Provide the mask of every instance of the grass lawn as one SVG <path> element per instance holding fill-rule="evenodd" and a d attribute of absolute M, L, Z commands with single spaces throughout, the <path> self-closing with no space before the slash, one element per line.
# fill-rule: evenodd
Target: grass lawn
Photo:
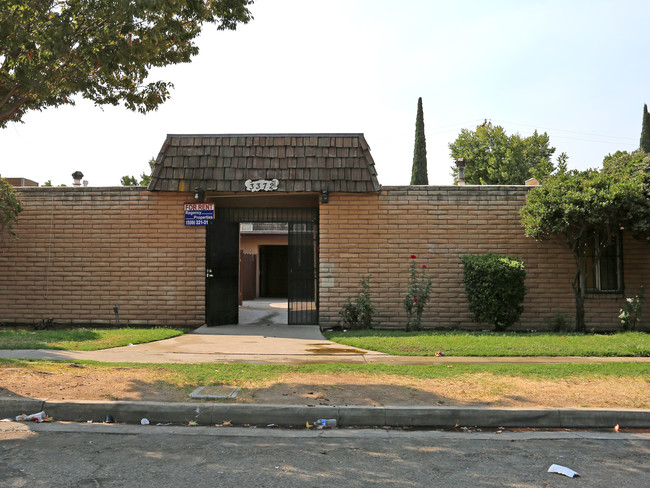
<path fill-rule="evenodd" d="M 241 388 L 235 403 L 350 405 L 437 405 L 460 406 L 650 408 L 650 363 L 569 364 L 452 364 L 414 365 L 353 364 L 332 363 L 303 365 L 231 364 L 110 364 L 85 361 L 74 362 L 52 361 L 0 360 L 0 395 L 73 401 L 94 400 L 112 400 L 187 402 L 189 393 L 200 385 L 227 385 Z"/>
<path fill-rule="evenodd" d="M 505 364 L 405 365 L 328 363 L 297 365 L 236 363 L 166 364 L 126 363 L 103 363 L 91 361 L 57 361 L 0 359 L 0 371 L 4 368 L 26 368 L 53 371 L 69 368 L 70 363 L 80 364 L 89 369 L 99 370 L 116 368 L 136 370 L 140 369 L 156 373 L 169 382 L 179 385 L 210 385 L 227 384 L 236 386 L 274 379 L 284 373 L 329 374 L 351 374 L 394 375 L 415 378 L 449 378 L 486 373 L 493 375 L 555 380 L 578 377 L 583 378 L 632 377 L 650 380 L 650 364 L 639 363 L 572 364 L 568 363 L 540 365 L 536 364 Z"/>
<path fill-rule="evenodd" d="M 187 332 L 185 329 L 157 328 L 85 329 L 39 330 L 11 329 L 0 329 L 0 349 L 49 349 L 90 351 L 150 342 L 176 337 Z"/>
<path fill-rule="evenodd" d="M 587 334 L 490 332 L 440 331 L 407 332 L 399 331 L 362 330 L 342 332 L 326 332 L 325 337 L 340 344 L 401 356 L 432 356 L 441 350 L 445 356 L 588 356 L 602 357 L 611 356 L 650 356 L 650 334 L 639 332 L 624 332 L 613 334 Z"/>
<path fill-rule="evenodd" d="M 625 376 L 650 378 L 650 365 L 641 363 L 577 364 L 530 365 L 526 364 L 510 365 L 399 365 L 327 363 L 327 364 L 291 365 L 227 364 L 209 365 L 203 364 L 187 365 L 171 364 L 162 366 L 162 370 L 175 373 L 179 381 L 194 384 L 206 384 L 224 382 L 229 384 L 254 381 L 273 378 L 282 373 L 291 373 L 326 374 L 332 373 L 351 374 L 358 373 L 382 375 L 386 374 L 419 378 L 446 378 L 483 373 L 489 373 L 497 375 L 518 376 L 551 379 L 558 379 L 579 376 L 588 377 Z M 156 369 L 160 366 L 150 366 Z"/>

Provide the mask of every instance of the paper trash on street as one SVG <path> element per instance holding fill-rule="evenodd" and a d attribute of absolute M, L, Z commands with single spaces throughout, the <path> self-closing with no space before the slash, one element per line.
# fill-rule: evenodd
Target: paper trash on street
<path fill-rule="evenodd" d="M 560 474 L 571 478 L 580 476 L 580 474 L 574 471 L 569 468 L 559 465 L 555 464 L 553 464 L 549 467 L 548 472 Z"/>

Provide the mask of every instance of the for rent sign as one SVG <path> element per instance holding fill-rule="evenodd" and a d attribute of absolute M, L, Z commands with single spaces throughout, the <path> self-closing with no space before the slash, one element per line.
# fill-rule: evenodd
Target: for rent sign
<path fill-rule="evenodd" d="M 184 205 L 185 217 L 185 226 L 202 226 L 207 225 L 209 221 L 214 219 L 214 203 L 188 203 Z"/>

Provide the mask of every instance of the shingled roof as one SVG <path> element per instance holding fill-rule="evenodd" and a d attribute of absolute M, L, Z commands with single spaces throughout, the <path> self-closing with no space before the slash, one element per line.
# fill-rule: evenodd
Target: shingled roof
<path fill-rule="evenodd" d="M 207 191 L 226 192 L 244 192 L 246 180 L 279 180 L 278 192 L 319 192 L 325 189 L 331 192 L 376 192 L 380 190 L 373 159 L 363 134 L 231 134 L 227 135 L 168 135 L 157 158 L 149 188 L 153 191 L 192 191 L 198 186 Z"/>

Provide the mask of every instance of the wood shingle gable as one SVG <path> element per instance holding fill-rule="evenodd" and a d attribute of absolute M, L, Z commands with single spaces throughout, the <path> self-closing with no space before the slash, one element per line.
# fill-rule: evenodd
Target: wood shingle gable
<path fill-rule="evenodd" d="M 354 193 L 379 191 L 380 187 L 370 149 L 363 134 L 242 134 L 238 135 L 168 135 L 157 158 L 149 187 L 150 191 L 193 191 L 197 186 L 211 192 L 246 192 L 245 181 L 250 180 L 279 180 L 278 192 L 319 192 L 323 190 Z"/>

